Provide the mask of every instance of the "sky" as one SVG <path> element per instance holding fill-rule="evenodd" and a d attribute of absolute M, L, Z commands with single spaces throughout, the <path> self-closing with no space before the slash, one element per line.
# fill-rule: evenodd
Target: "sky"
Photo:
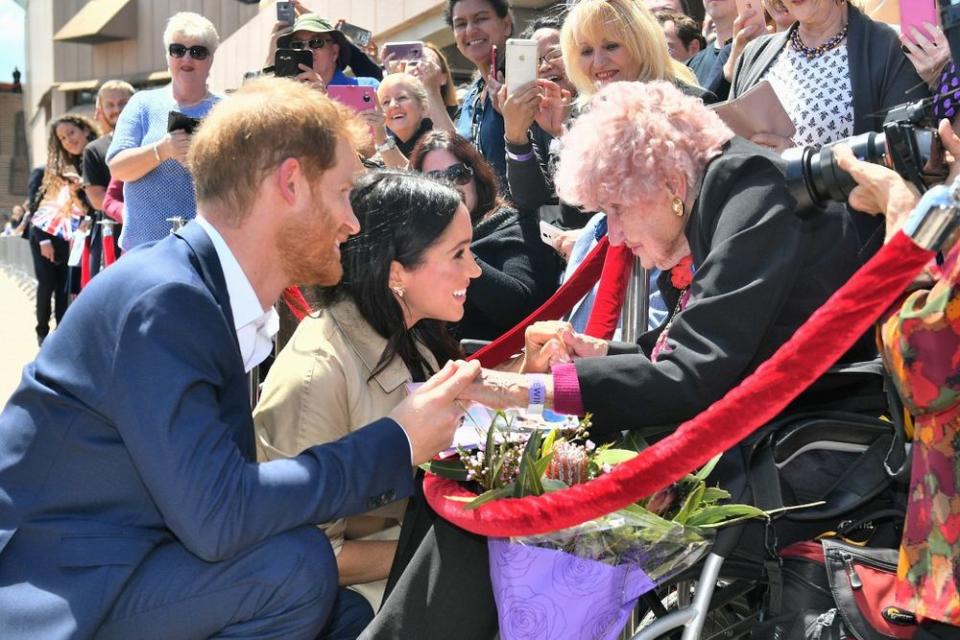
<path fill-rule="evenodd" d="M 0 0 L 0 82 L 12 82 L 12 73 L 14 66 L 18 66 L 22 72 L 25 67 L 25 55 L 24 10 L 12 0 Z"/>

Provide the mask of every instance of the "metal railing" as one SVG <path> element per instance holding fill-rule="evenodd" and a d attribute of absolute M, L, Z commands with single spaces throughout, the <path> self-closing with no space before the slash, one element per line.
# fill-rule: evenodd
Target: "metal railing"
<path fill-rule="evenodd" d="M 29 241 L 18 236 L 4 236 L 0 238 L 0 267 L 11 269 L 17 271 L 22 275 L 30 278 L 34 278 L 35 274 Z"/>

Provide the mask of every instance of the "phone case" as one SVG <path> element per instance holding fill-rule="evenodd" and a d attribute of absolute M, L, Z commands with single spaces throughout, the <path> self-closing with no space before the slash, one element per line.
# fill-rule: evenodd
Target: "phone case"
<path fill-rule="evenodd" d="M 329 97 L 336 100 L 358 112 L 368 111 L 374 109 L 376 105 L 376 93 L 373 87 L 367 86 L 341 85 L 335 85 L 327 87 L 327 93 Z"/>
<path fill-rule="evenodd" d="M 279 1 L 276 3 L 277 11 L 277 20 L 292 25 L 295 21 L 295 13 L 293 4 L 288 1 Z"/>
<path fill-rule="evenodd" d="M 293 77 L 299 75 L 303 70 L 299 68 L 300 63 L 312 68 L 313 63 L 313 52 L 309 50 L 278 49 L 275 55 L 274 74 L 278 77 Z"/>
<path fill-rule="evenodd" d="M 512 93 L 522 86 L 537 79 L 537 45 L 534 40 L 518 39 L 511 39 L 506 41 L 506 64 L 505 79 L 508 93 Z"/>
<path fill-rule="evenodd" d="M 935 25 L 939 24 L 936 5 L 936 0 L 900 0 L 900 20 L 901 32 L 906 38 L 915 43 L 912 31 L 914 27 L 924 34 L 928 33 L 923 23 L 928 22 Z M 929 34 L 928 39 L 932 38 L 932 34 Z"/>
<path fill-rule="evenodd" d="M 384 59 L 388 54 L 394 54 L 394 60 L 400 60 L 418 59 L 422 57 L 423 43 L 420 41 L 406 41 L 402 42 L 394 42 L 386 43 L 383 48 L 383 55 Z"/>

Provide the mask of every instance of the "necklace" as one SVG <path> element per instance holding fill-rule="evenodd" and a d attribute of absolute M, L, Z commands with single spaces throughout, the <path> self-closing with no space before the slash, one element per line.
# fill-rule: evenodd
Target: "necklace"
<path fill-rule="evenodd" d="M 791 44 L 794 49 L 803 55 L 808 60 L 812 60 L 839 46 L 846 37 L 849 27 L 845 25 L 840 32 L 822 44 L 816 47 L 807 47 L 802 41 L 799 32 L 799 27 L 795 28 L 791 31 L 790 38 Z"/>

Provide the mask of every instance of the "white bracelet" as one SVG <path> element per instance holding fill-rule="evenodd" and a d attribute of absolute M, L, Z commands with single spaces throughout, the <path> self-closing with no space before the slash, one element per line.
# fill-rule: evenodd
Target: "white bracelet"
<path fill-rule="evenodd" d="M 153 151 L 158 165 L 162 164 L 163 160 L 161 158 L 159 151 L 159 143 L 155 143 L 153 146 Z"/>

